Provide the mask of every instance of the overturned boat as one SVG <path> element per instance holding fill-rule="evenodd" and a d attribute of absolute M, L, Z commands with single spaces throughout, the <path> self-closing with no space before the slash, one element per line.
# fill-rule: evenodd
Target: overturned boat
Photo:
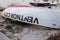
<path fill-rule="evenodd" d="M 58 7 L 53 6 L 52 8 L 48 7 L 50 8 L 46 7 L 34 7 L 28 6 L 18 5 L 20 6 L 13 5 L 13 6 L 6 8 L 2 13 L 2 17 L 8 18 L 14 20 L 16 20 L 22 22 L 31 24 L 44 26 L 52 28 L 60 28 L 60 10 L 59 12 L 60 8 Z"/>

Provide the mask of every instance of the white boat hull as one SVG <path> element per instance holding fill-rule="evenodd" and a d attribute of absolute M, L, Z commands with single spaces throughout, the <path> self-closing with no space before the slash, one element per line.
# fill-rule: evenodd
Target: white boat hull
<path fill-rule="evenodd" d="M 7 18 L 11 18 L 10 19 L 19 21 L 32 24 L 44 26 L 52 28 L 60 28 L 60 11 L 54 8 L 50 9 L 49 8 L 45 8 L 33 7 L 10 7 L 8 8 L 2 12 L 2 16 Z"/>

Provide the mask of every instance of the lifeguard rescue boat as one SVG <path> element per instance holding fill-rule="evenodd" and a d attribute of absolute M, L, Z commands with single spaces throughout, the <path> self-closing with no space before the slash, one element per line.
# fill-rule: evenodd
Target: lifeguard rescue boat
<path fill-rule="evenodd" d="M 53 28 L 60 28 L 60 8 L 58 7 L 53 6 L 51 9 L 51 7 L 47 8 L 49 7 L 35 7 L 23 5 L 21 5 L 11 4 L 13 5 L 7 8 L 2 12 L 2 16 L 6 18 L 12 19 L 13 20 L 17 20 L 18 21 L 27 23 L 35 25 L 39 25 L 48 27 Z"/>

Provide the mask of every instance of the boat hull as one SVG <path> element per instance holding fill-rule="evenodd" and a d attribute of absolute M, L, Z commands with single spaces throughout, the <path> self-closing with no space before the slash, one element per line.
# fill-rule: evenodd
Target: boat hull
<path fill-rule="evenodd" d="M 6 18 L 12 19 L 13 20 L 17 20 L 18 21 L 27 23 L 32 24 L 44 26 L 52 28 L 60 28 L 60 13 L 57 9 L 51 8 L 53 9 L 46 8 L 34 7 L 10 7 L 8 8 L 2 12 L 2 16 Z"/>

